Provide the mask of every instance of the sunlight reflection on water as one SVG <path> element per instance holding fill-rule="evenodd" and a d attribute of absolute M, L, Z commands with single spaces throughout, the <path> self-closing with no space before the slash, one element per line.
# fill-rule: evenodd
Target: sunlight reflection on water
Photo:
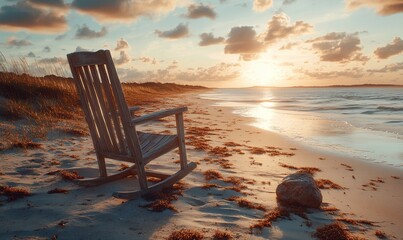
<path fill-rule="evenodd" d="M 395 166 L 403 167 L 403 136 L 394 131 L 401 132 L 401 128 L 395 128 L 389 125 L 383 126 L 381 120 L 387 119 L 397 126 L 399 117 L 398 113 L 379 115 L 377 117 L 360 114 L 359 105 L 356 100 L 338 105 L 334 103 L 327 105 L 332 99 L 327 100 L 322 97 L 318 99 L 311 95 L 304 96 L 310 100 L 306 103 L 303 97 L 292 95 L 297 99 L 275 97 L 269 89 L 264 90 L 259 89 L 254 92 L 252 88 L 244 91 L 237 89 L 236 91 L 221 89 L 213 97 L 206 94 L 201 97 L 215 100 L 215 105 L 230 107 L 234 108 L 234 113 L 246 117 L 254 118 L 253 125 L 259 128 L 279 133 L 307 145 L 341 154 L 389 164 Z M 346 112 L 351 114 L 344 117 Z M 314 108 L 319 110 L 305 110 Z M 354 126 L 351 121 L 355 122 Z M 383 131 L 378 130 L 380 127 Z"/>

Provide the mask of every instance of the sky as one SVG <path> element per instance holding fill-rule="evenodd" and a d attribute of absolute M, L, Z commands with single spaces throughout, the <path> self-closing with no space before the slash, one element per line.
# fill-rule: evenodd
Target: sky
<path fill-rule="evenodd" d="M 10 72 L 14 62 L 23 61 L 32 75 L 50 74 L 69 75 L 66 54 L 78 51 L 95 51 L 101 49 L 110 49 L 121 82 L 171 82 L 212 87 L 286 86 L 308 86 L 368 84 L 403 84 L 403 0 L 214 0 L 59 0 L 0 0 L 0 66 L 8 66 Z"/>

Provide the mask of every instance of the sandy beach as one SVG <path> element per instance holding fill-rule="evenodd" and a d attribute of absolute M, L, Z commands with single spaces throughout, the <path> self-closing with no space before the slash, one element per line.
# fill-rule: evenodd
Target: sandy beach
<path fill-rule="evenodd" d="M 342 158 L 315 150 L 315 146 L 303 146 L 280 135 L 250 126 L 252 120 L 232 114 L 231 108 L 212 106 L 214 102 L 201 99 L 195 94 L 186 94 L 178 98 L 166 98 L 162 106 L 145 105 L 141 112 L 180 106 L 189 106 L 189 111 L 185 114 L 186 140 L 189 161 L 197 162 L 198 167 L 171 190 L 167 209 L 157 207 L 151 199 L 124 200 L 113 198 L 112 193 L 119 190 L 132 190 L 139 187 L 132 177 L 96 187 L 84 188 L 62 178 L 61 170 L 76 170 L 81 176 L 92 177 L 97 175 L 97 164 L 90 136 L 80 137 L 54 132 L 49 135 L 47 140 L 40 141 L 41 148 L 28 150 L 5 150 L 0 155 L 0 184 L 5 192 L 4 186 L 28 189 L 31 195 L 11 201 L 10 197 L 4 194 L 0 197 L 0 239 L 175 239 L 173 233 L 185 229 L 199 234 L 204 239 L 300 239 L 314 239 L 313 235 L 318 227 L 337 221 L 342 223 L 356 238 L 375 239 L 384 237 L 388 239 L 402 239 L 403 190 L 402 186 L 403 170 L 357 159 Z M 304 168 L 314 168 L 314 178 L 318 181 L 329 180 L 337 185 L 324 185 L 327 189 L 322 189 L 323 201 L 321 210 L 306 209 L 303 214 L 291 211 L 289 216 L 276 218 L 263 228 L 253 227 L 264 219 L 266 215 L 277 208 L 276 187 L 284 177 Z M 178 167 L 178 156 L 174 151 L 148 166 L 169 173 Z M 174 131 L 172 124 L 175 120 L 168 118 L 163 121 L 143 125 L 141 131 Z M 108 161 L 108 170 L 118 171 L 125 167 L 122 162 Z"/>

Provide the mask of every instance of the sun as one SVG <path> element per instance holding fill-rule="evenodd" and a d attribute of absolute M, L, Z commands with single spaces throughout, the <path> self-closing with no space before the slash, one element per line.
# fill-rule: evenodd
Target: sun
<path fill-rule="evenodd" d="M 251 86 L 275 86 L 282 85 L 281 82 L 284 69 L 276 63 L 272 61 L 265 59 L 257 59 L 257 60 L 246 62 L 244 66 L 242 75 L 244 80 L 248 82 L 246 83 Z"/>

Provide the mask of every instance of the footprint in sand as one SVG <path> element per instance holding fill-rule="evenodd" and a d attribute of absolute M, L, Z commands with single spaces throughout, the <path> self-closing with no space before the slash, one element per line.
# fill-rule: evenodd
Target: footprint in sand
<path fill-rule="evenodd" d="M 184 200 L 187 203 L 193 206 L 202 206 L 206 204 L 207 203 L 196 198 L 189 197 L 185 197 Z"/>
<path fill-rule="evenodd" d="M 28 162 L 35 163 L 39 164 L 45 162 L 45 160 L 43 159 L 37 158 L 32 159 L 28 160 Z"/>
<path fill-rule="evenodd" d="M 36 157 L 34 158 L 42 157 L 46 155 L 45 153 L 37 152 L 39 153 L 34 153 L 29 156 L 32 157 Z"/>
<path fill-rule="evenodd" d="M 29 166 L 18 167 L 15 169 L 17 173 L 21 174 L 22 175 L 40 175 L 36 169 L 36 168 L 40 168 L 42 166 L 40 165 L 27 165 Z"/>

